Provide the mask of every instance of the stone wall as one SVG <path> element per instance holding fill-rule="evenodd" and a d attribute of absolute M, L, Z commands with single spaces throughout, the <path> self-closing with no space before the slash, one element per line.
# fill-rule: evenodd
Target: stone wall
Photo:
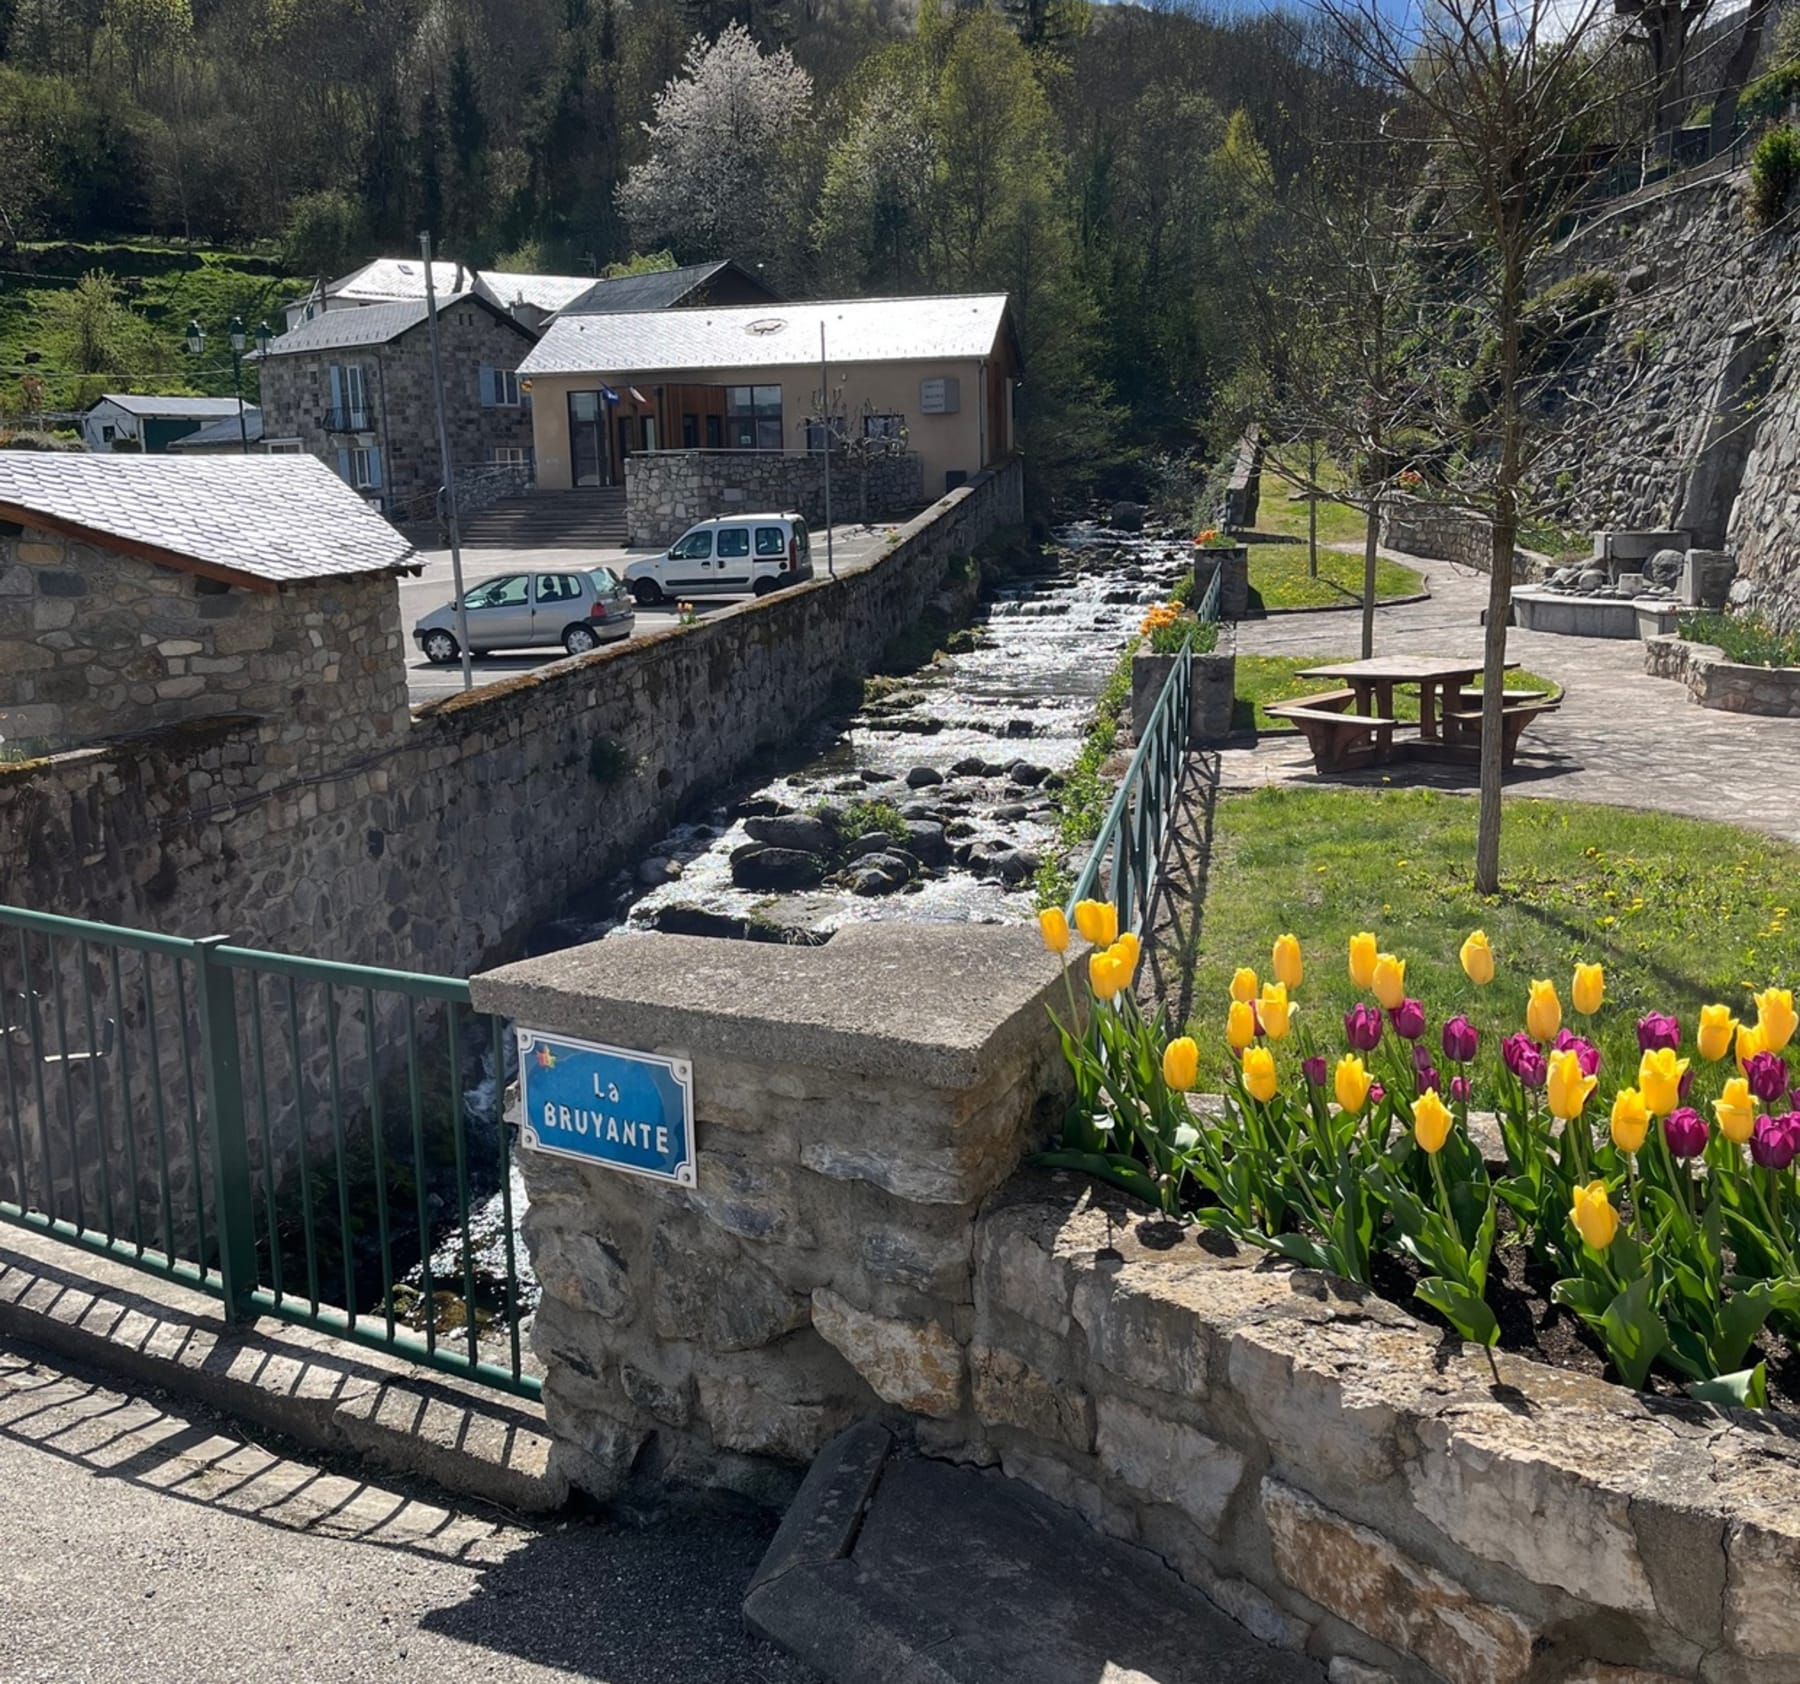
<path fill-rule="evenodd" d="M 1492 522 L 1476 511 L 1407 497 L 1390 497 L 1382 503 L 1379 525 L 1380 545 L 1414 557 L 1451 561 L 1488 573 L 1492 570 Z M 1534 561 L 1526 552 L 1514 549 L 1514 577 L 1523 580 L 1534 576 Z"/>
<path fill-rule="evenodd" d="M 200 718 L 248 714 L 280 719 L 277 744 L 309 743 L 328 754 L 342 754 L 394 737 L 407 723 L 407 700 L 397 598 L 393 578 L 355 579 L 254 591 L 162 566 L 29 526 L 14 535 L 0 534 L 0 735 L 37 753 L 49 753 Z"/>
<path fill-rule="evenodd" d="M 1235 630 L 1228 626 L 1220 628 L 1218 647 L 1214 651 L 1193 657 L 1188 743 L 1195 747 L 1220 744 L 1231 735 L 1235 702 Z M 1177 658 L 1141 651 L 1134 657 L 1132 669 L 1132 738 L 1140 743 Z"/>
<path fill-rule="evenodd" d="M 1083 1178 L 1009 1169 L 1056 1124 L 1063 1075 L 1046 1006 L 1061 1003 L 1060 966 L 1027 931 L 852 924 L 821 949 L 792 951 L 668 938 L 617 938 L 473 978 L 475 1004 L 538 1027 L 684 1057 L 695 1067 L 699 1186 L 688 1193 L 532 1152 L 527 1237 L 545 1296 L 536 1331 L 556 1452 L 575 1481 L 603 1498 L 686 1480 L 780 1501 L 801 1466 L 851 1419 L 878 1417 L 930 1453 L 1000 1467 L 1114 1534 L 1153 1551 L 1266 1641 L 1341 1662 L 1335 1676 L 1409 1684 L 1790 1684 L 1800 1673 L 1800 1423 L 1659 1403 L 1602 1382 L 1503 1357 L 1497 1387 L 1485 1358 L 1363 1291 L 1164 1220 Z"/>
<path fill-rule="evenodd" d="M 1697 704 L 1718 710 L 1800 719 L 1800 668 L 1769 668 L 1729 662 L 1721 649 L 1672 634 L 1645 639 L 1645 670 L 1649 675 L 1683 683 Z"/>
<path fill-rule="evenodd" d="M 815 527 L 824 522 L 824 477 L 822 460 L 815 454 L 774 451 L 689 450 L 633 453 L 626 461 L 627 542 L 634 547 L 665 547 L 696 521 L 739 512 L 797 510 Z M 833 518 L 837 522 L 875 520 L 916 510 L 924 500 L 921 458 L 909 452 L 873 458 L 864 467 L 853 464 L 847 452 L 836 452 L 831 467 Z"/>

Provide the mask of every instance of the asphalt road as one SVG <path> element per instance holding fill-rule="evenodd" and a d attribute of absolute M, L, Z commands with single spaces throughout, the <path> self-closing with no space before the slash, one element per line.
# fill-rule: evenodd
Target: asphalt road
<path fill-rule="evenodd" d="M 447 1498 L 435 1489 L 321 1459 L 164 1394 L 121 1387 L 22 1347 L 0 1343 L 0 1487 L 10 1495 L 0 1537 L 0 1684 L 284 1684 L 485 1680 L 524 1684 L 591 1678 L 609 1684 L 818 1684 L 813 1672 L 742 1633 L 742 1590 L 773 1532 L 773 1518 L 709 1513 L 638 1530 L 586 1518 L 535 1528 L 496 1508 Z"/>
<path fill-rule="evenodd" d="M 402 578 L 399 589 L 402 628 L 407 640 L 409 697 L 414 705 L 459 692 L 463 686 L 460 662 L 437 668 L 424 661 L 410 637 L 417 619 L 454 599 L 453 574 L 449 550 L 421 550 L 424 569 L 418 578 Z M 610 565 L 620 570 L 626 562 L 657 553 L 649 550 L 551 548 L 547 549 L 465 549 L 462 560 L 465 589 L 501 574 L 537 568 L 564 570 Z M 838 573 L 857 571 L 869 565 L 886 547 L 886 527 L 846 526 L 833 527 L 833 560 Z M 519 651 L 472 662 L 472 680 L 478 688 L 565 658 L 559 648 Z M 652 609 L 638 608 L 633 636 L 643 636 L 678 623 L 673 605 Z M 813 533 L 814 577 L 823 576 L 826 568 L 824 532 Z M 696 602 L 701 614 L 742 598 L 716 598 Z"/>

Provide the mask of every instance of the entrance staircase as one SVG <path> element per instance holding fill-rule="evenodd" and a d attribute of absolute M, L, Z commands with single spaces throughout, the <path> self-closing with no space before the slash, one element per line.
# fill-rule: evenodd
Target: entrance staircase
<path fill-rule="evenodd" d="M 626 545 L 627 529 L 624 491 L 621 487 L 563 492 L 543 491 L 502 499 L 460 520 L 462 543 L 470 548 L 617 548 Z"/>

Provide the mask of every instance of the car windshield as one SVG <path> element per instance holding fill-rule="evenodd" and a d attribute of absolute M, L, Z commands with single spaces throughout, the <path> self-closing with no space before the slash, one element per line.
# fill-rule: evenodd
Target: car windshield
<path fill-rule="evenodd" d="M 609 568 L 605 566 L 589 570 L 589 576 L 598 590 L 604 591 L 617 587 L 621 582 L 619 576 Z"/>

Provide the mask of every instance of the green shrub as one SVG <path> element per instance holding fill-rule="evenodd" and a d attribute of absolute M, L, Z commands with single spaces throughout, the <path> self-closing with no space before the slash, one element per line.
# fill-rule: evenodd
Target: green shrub
<path fill-rule="evenodd" d="M 590 746 L 588 769 L 595 782 L 603 786 L 619 782 L 634 770 L 633 760 L 627 749 L 614 738 L 597 738 Z"/>
<path fill-rule="evenodd" d="M 1768 667 L 1800 667 L 1800 634 L 1779 632 L 1756 614 L 1744 613 L 1730 615 L 1709 612 L 1683 615 L 1680 621 L 1680 633 L 1684 638 L 1718 647 L 1729 661 L 1741 664 Z"/>
<path fill-rule="evenodd" d="M 1757 144 L 1752 155 L 1750 167 L 1749 209 L 1752 220 L 1766 228 L 1780 218 L 1795 184 L 1800 178 L 1800 136 L 1791 126 L 1783 125 L 1768 131 Z"/>
<path fill-rule="evenodd" d="M 1780 66 L 1750 83 L 1745 89 L 1739 101 L 1739 116 L 1750 122 L 1773 119 L 1784 115 L 1800 96 L 1800 59 Z"/>

